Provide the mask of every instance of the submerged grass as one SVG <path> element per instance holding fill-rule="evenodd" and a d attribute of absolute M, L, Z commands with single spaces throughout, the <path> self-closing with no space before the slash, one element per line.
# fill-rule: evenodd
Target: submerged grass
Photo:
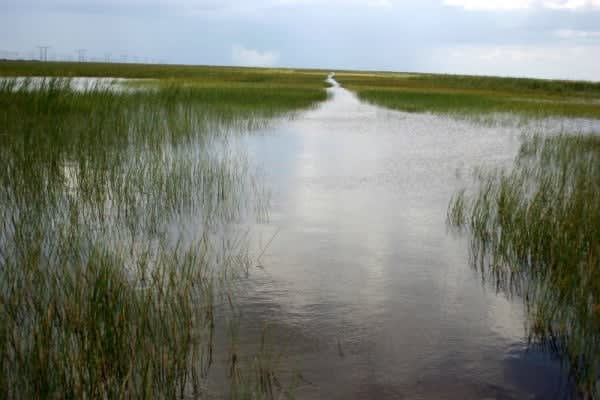
<path fill-rule="evenodd" d="M 227 132 L 258 128 L 272 118 L 315 103 L 327 97 L 320 83 L 287 87 L 218 85 L 185 85 L 180 82 L 161 82 L 151 90 L 119 91 L 104 89 L 73 91 L 67 79 L 48 79 L 36 84 L 8 79 L 0 82 L 0 318 L 0 398 L 145 398 L 206 397 L 213 352 L 217 303 L 230 301 L 227 282 L 240 274 L 249 261 L 242 234 L 234 226 L 245 217 L 261 218 L 265 211 L 262 193 L 243 155 L 230 150 Z M 253 398 L 270 397 L 270 384 L 250 387 Z"/>
<path fill-rule="evenodd" d="M 569 81 L 516 78 L 485 77 L 450 75 L 377 73 L 371 74 L 344 72 L 336 74 L 336 79 L 347 88 L 356 92 L 361 99 L 390 108 L 410 112 L 430 112 L 470 117 L 486 114 L 508 113 L 522 117 L 535 118 L 554 116 L 593 118 L 600 118 L 600 83 L 580 81 Z"/>
<path fill-rule="evenodd" d="M 581 395 L 600 399 L 598 383 L 600 379 L 600 136 L 580 136 L 534 137 L 523 144 L 512 171 L 490 171 L 480 173 L 477 180 L 479 187 L 474 194 L 458 193 L 451 203 L 448 215 L 450 223 L 472 235 L 473 262 L 502 288 L 522 295 L 528 310 L 531 339 L 549 347 L 563 358 L 578 386 Z"/>

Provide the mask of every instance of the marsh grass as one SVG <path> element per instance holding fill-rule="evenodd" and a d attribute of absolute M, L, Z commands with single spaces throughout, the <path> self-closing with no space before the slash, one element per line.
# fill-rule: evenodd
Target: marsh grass
<path fill-rule="evenodd" d="M 529 316 L 529 332 L 531 340 L 546 346 L 561 356 L 583 395 L 596 398 L 600 396 L 597 385 L 600 372 L 600 136 L 577 136 L 533 137 L 523 144 L 512 171 L 482 171 L 477 178 L 478 189 L 471 194 L 461 190 L 450 203 L 448 215 L 450 224 L 471 235 L 473 263 L 501 289 L 523 296 Z"/>
<path fill-rule="evenodd" d="M 467 117 L 475 117 L 484 114 L 508 114 L 528 118 L 540 118 L 552 116 L 559 116 L 589 118 L 600 118 L 600 83 L 580 81 L 571 81 L 450 75 L 415 74 L 403 75 L 386 73 L 366 74 L 346 72 L 336 74 L 336 79 L 347 88 L 356 92 L 362 100 L 370 102 L 390 108 L 410 112 L 430 112 Z"/>
<path fill-rule="evenodd" d="M 301 87 L 312 89 L 326 87 L 324 80 L 327 72 L 320 70 L 272 68 L 227 67 L 211 66 L 137 64 L 52 62 L 45 63 L 26 61 L 0 61 L 0 76 L 7 77 L 98 77 L 138 79 L 158 79 L 164 82 L 182 81 L 216 85 L 220 87 L 244 85 L 249 85 L 255 87 L 278 87 L 282 88 Z"/>
<path fill-rule="evenodd" d="M 213 363 L 215 325 L 222 322 L 216 312 L 220 303 L 233 304 L 228 282 L 241 276 L 250 261 L 243 236 L 234 226 L 245 218 L 262 218 L 266 210 L 262 190 L 243 154 L 231 151 L 227 138 L 234 132 L 247 131 L 268 123 L 269 119 L 315 103 L 326 96 L 320 86 L 283 89 L 223 86 L 210 88 L 167 82 L 152 90 L 116 91 L 99 87 L 75 92 L 67 79 L 47 79 L 33 87 L 10 79 L 0 82 L 0 307 L 0 398 L 195 398 L 206 397 L 210 368 Z"/>

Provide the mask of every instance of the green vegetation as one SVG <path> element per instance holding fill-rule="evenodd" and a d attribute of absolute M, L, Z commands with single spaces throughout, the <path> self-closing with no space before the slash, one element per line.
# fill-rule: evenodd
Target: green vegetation
<path fill-rule="evenodd" d="M 522 295 L 528 310 L 531 339 L 548 346 L 564 358 L 582 393 L 600 398 L 596 384 L 600 369 L 600 136 L 559 136 L 546 138 L 535 137 L 524 143 L 512 171 L 490 171 L 480 173 L 478 177 L 479 188 L 472 195 L 462 191 L 452 201 L 448 213 L 449 223 L 471 234 L 474 264 L 502 288 Z"/>
<path fill-rule="evenodd" d="M 252 71 L 261 79 L 253 84 L 233 70 L 218 70 L 223 82 L 211 77 L 211 85 L 202 84 L 202 69 L 195 72 L 200 79 L 156 81 L 152 90 L 117 91 L 105 89 L 72 91 L 68 79 L 47 79 L 42 84 L 9 80 L 0 81 L 0 295 L 0 398 L 146 398 L 207 397 L 216 325 L 226 324 L 218 310 L 235 303 L 228 283 L 246 269 L 250 260 L 244 245 L 244 235 L 234 228 L 239 220 L 265 217 L 264 195 L 244 155 L 228 146 L 229 132 L 262 126 L 270 119 L 326 99 L 321 77 L 286 86 L 278 72 Z M 230 382 L 233 398 L 273 398 L 272 374 L 238 370 Z M 9 64 L 16 75 L 27 75 L 42 64 L 3 63 L 1 75 Z M 260 377 L 260 384 L 238 387 L 253 380 L 242 373 Z M 157 79 L 144 67 L 138 67 L 144 77 Z M 54 75 L 62 75 L 60 66 L 52 64 Z"/>
<path fill-rule="evenodd" d="M 600 83 L 577 81 L 570 81 L 449 75 L 374 73 L 359 73 L 343 72 L 336 74 L 336 79 L 344 86 L 356 92 L 361 99 L 390 108 L 410 112 L 430 112 L 472 117 L 484 114 L 507 113 L 525 117 L 543 117 L 554 116 L 600 118 Z"/>
<path fill-rule="evenodd" d="M 305 87 L 313 90 L 317 87 L 326 87 L 324 80 L 326 71 L 314 70 L 277 69 L 174 65 L 135 64 L 99 63 L 37 62 L 25 61 L 0 61 L 0 76 L 8 77 L 116 77 L 134 79 L 155 79 L 185 81 L 192 82 L 196 85 L 215 85 L 219 87 L 247 85 L 259 89 L 266 87 L 279 87 L 288 89 L 292 87 Z"/>

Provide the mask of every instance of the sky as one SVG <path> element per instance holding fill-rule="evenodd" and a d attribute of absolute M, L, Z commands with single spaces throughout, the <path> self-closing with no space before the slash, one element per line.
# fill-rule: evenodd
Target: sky
<path fill-rule="evenodd" d="M 425 0 L 417 1 L 395 0 L 0 0 L 0 57 L 39 57 L 37 46 L 51 46 L 47 52 L 49 59 L 78 59 L 77 49 L 86 49 L 85 60 L 160 62 L 184 64 L 295 67 L 449 73 L 592 80 L 600 81 L 600 0 Z"/>

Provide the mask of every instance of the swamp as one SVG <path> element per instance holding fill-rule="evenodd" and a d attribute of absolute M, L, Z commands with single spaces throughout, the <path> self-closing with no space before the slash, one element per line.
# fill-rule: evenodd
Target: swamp
<path fill-rule="evenodd" d="M 102 63 L 0 61 L 0 399 L 229 398 L 233 399 L 526 398 L 600 398 L 600 82 L 405 73 Z"/>

